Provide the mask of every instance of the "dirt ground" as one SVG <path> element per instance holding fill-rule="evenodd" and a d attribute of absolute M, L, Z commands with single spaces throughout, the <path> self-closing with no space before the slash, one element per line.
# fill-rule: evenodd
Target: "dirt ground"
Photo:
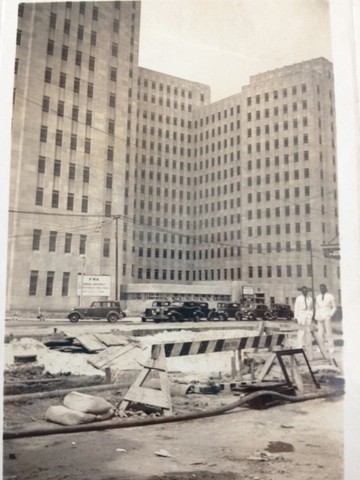
<path fill-rule="evenodd" d="M 341 480 L 343 476 L 343 396 L 336 396 L 296 403 L 287 403 L 263 410 L 239 408 L 220 416 L 183 422 L 129 428 L 5 440 L 3 446 L 3 480 L 86 480 L 90 479 L 105 480 L 230 480 L 241 479 L 264 480 Z M 61 404 L 58 397 L 6 404 L 4 412 L 5 430 L 21 429 L 24 425 L 39 426 L 44 425 L 44 415 L 48 406 Z M 237 399 L 231 392 L 221 392 L 216 395 L 204 395 L 194 394 L 172 399 L 175 413 L 201 411 L 230 403 Z M 97 394 L 116 406 L 122 397 L 123 391 L 104 391 Z M 326 391 L 330 386 L 322 384 L 320 391 Z"/>
<path fill-rule="evenodd" d="M 223 415 L 181 422 L 84 432 L 55 434 L 25 438 L 7 439 L 3 441 L 3 480 L 248 480 L 343 480 L 343 381 L 340 368 L 336 374 L 329 374 L 320 367 L 314 370 L 322 388 L 316 389 L 309 376 L 303 376 L 305 394 L 332 392 L 333 396 L 294 403 L 285 403 L 261 410 L 248 407 L 237 408 Z M 5 378 L 7 385 L 6 395 L 46 391 L 50 389 L 69 388 L 76 391 L 79 386 L 103 383 L 103 378 L 78 377 L 71 375 L 48 375 L 25 368 L 23 373 L 9 371 Z M 56 425 L 45 421 L 44 417 L 48 406 L 62 404 L 62 397 L 28 399 L 24 402 L 5 402 L 4 407 L 4 432 L 13 432 L 36 427 L 49 428 Z M 229 391 L 221 391 L 216 394 L 192 394 L 171 396 L 175 415 L 204 411 L 227 405 L 240 398 Z M 110 402 L 116 410 L 128 388 L 113 389 L 87 393 L 101 397 Z M 341 348 L 336 348 L 336 358 L 341 366 Z M 42 383 L 36 383 L 37 376 L 42 379 Z"/>

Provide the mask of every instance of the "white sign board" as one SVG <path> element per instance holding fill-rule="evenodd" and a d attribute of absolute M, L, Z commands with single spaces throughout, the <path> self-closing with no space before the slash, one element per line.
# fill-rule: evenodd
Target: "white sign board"
<path fill-rule="evenodd" d="M 254 293 L 254 288 L 250 286 L 244 286 L 242 287 L 243 293 L 243 295 L 253 295 Z"/>
<path fill-rule="evenodd" d="M 103 296 L 110 297 L 110 281 L 111 277 L 107 275 L 78 275 L 77 290 L 77 296 Z"/>

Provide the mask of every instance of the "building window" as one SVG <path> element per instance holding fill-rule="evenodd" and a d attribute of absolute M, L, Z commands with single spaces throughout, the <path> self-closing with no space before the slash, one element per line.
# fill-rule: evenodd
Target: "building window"
<path fill-rule="evenodd" d="M 42 206 L 43 202 L 43 188 L 41 187 L 37 187 L 36 192 L 35 205 L 40 206 Z"/>
<path fill-rule="evenodd" d="M 103 256 L 108 258 L 109 256 L 110 258 L 110 240 L 109 238 L 105 238 L 104 240 L 103 247 Z"/>
<path fill-rule="evenodd" d="M 90 71 L 94 71 L 95 69 L 95 57 L 91 56 L 89 58 L 89 69 Z"/>
<path fill-rule="evenodd" d="M 69 179 L 75 180 L 76 165 L 72 163 L 70 163 L 69 168 Z"/>
<path fill-rule="evenodd" d="M 92 12 L 92 19 L 95 21 L 99 20 L 98 19 L 98 7 L 95 7 L 94 5 Z"/>
<path fill-rule="evenodd" d="M 111 147 L 109 146 L 107 150 L 107 160 L 109 161 L 113 161 L 114 151 L 113 152 L 113 147 Z"/>
<path fill-rule="evenodd" d="M 74 93 L 79 93 L 80 91 L 80 79 L 77 77 L 75 77 L 74 80 L 73 89 Z"/>
<path fill-rule="evenodd" d="M 117 33 L 119 32 L 119 28 L 120 24 L 118 19 L 114 19 L 113 22 L 113 32 Z"/>
<path fill-rule="evenodd" d="M 55 273 L 54 271 L 49 271 L 47 272 L 46 285 L 46 290 L 45 295 L 48 296 L 52 296 L 53 292 L 54 279 Z"/>
<path fill-rule="evenodd" d="M 40 249 L 41 232 L 43 232 L 39 229 L 34 229 L 33 232 L 32 251 L 39 251 Z"/>
<path fill-rule="evenodd" d="M 80 51 L 76 51 L 75 63 L 77 66 L 81 66 L 82 58 L 82 52 Z"/>
<path fill-rule="evenodd" d="M 118 44 L 116 43 L 112 43 L 112 56 L 115 56 L 115 58 L 118 54 Z"/>
<path fill-rule="evenodd" d="M 63 32 L 66 34 L 69 34 L 70 32 L 70 27 L 71 23 L 69 19 L 65 19 L 64 24 Z"/>
<path fill-rule="evenodd" d="M 79 13 L 81 14 L 85 14 L 86 4 L 83 0 L 81 3 L 80 1 L 79 8 Z"/>
<path fill-rule="evenodd" d="M 86 125 L 90 125 L 91 127 L 92 123 L 92 112 L 91 110 L 87 110 L 86 115 Z"/>
<path fill-rule="evenodd" d="M 106 177 L 106 188 L 111 189 L 112 189 L 112 174 L 108 173 Z"/>
<path fill-rule="evenodd" d="M 95 46 L 97 42 L 97 33 L 95 31 L 91 31 L 91 35 L 90 39 L 91 45 Z"/>
<path fill-rule="evenodd" d="M 67 61 L 68 59 L 68 46 L 63 45 L 62 47 L 61 58 L 62 60 Z"/>
<path fill-rule="evenodd" d="M 62 287 L 62 296 L 68 296 L 69 290 L 69 284 L 70 276 L 70 272 L 63 272 Z"/>
<path fill-rule="evenodd" d="M 110 73 L 110 78 L 112 81 L 116 81 L 117 77 L 117 69 L 115 68 L 111 68 Z"/>
<path fill-rule="evenodd" d="M 54 176 L 60 176 L 61 172 L 61 161 L 56 159 L 55 158 L 54 165 Z"/>
<path fill-rule="evenodd" d="M 300 265 L 296 265 L 296 273 L 297 277 L 301 277 L 302 275 L 302 266 Z"/>
<path fill-rule="evenodd" d="M 71 134 L 70 146 L 71 150 L 76 150 L 77 148 L 77 136 L 75 134 Z"/>
<path fill-rule="evenodd" d="M 49 55 L 53 55 L 54 51 L 54 41 L 49 39 L 47 45 L 47 54 Z"/>
<path fill-rule="evenodd" d="M 72 193 L 68 193 L 67 200 L 67 210 L 72 211 L 74 207 L 74 194 Z"/>
<path fill-rule="evenodd" d="M 52 75 L 52 69 L 47 67 L 45 70 L 44 79 L 45 83 L 51 83 Z"/>
<path fill-rule="evenodd" d="M 54 208 L 58 208 L 59 204 L 59 191 L 55 190 L 53 190 L 52 195 L 52 200 L 51 207 Z"/>
<path fill-rule="evenodd" d="M 111 215 L 111 213 L 112 205 L 110 201 L 106 201 L 105 204 L 105 216 L 110 217 Z"/>
<path fill-rule="evenodd" d="M 29 296 L 33 296 L 36 295 L 37 291 L 38 275 L 40 273 L 36 270 L 31 270 L 30 272 L 29 291 Z"/>
<path fill-rule="evenodd" d="M 50 98 L 48 96 L 44 96 L 43 98 L 42 105 L 42 111 L 45 112 L 49 112 Z"/>
<path fill-rule="evenodd" d="M 74 121 L 78 121 L 79 111 L 79 107 L 77 106 L 73 106 L 72 109 L 72 120 Z"/>
<path fill-rule="evenodd" d="M 40 135 L 40 142 L 45 143 L 47 142 L 47 134 L 48 130 L 46 126 L 41 126 Z"/>
<path fill-rule="evenodd" d="M 91 150 L 91 139 L 87 138 L 85 138 L 84 151 L 86 153 L 90 154 Z"/>
<path fill-rule="evenodd" d="M 45 157 L 41 156 L 39 156 L 38 161 L 38 173 L 45 173 L 46 160 Z"/>
<path fill-rule="evenodd" d="M 84 33 L 84 29 L 83 25 L 78 25 L 77 37 L 79 40 L 83 40 Z"/>
<path fill-rule="evenodd" d="M 115 107 L 116 105 L 116 99 L 115 94 L 111 93 L 109 97 L 109 106 L 111 107 Z"/>
<path fill-rule="evenodd" d="M 60 74 L 59 85 L 60 88 L 65 88 L 66 86 L 66 79 L 67 77 L 65 73 L 61 72 Z"/>
<path fill-rule="evenodd" d="M 56 231 L 50 231 L 49 244 L 49 252 L 54 252 L 56 251 L 56 247 L 57 233 Z"/>
<path fill-rule="evenodd" d="M 86 251 L 86 246 L 87 236 L 85 235 L 80 235 L 79 250 L 79 255 L 85 255 Z"/>
<path fill-rule="evenodd" d="M 64 252 L 65 253 L 71 253 L 72 235 L 72 233 L 66 233 L 65 235 Z"/>
<path fill-rule="evenodd" d="M 65 116 L 64 115 L 64 103 L 63 101 L 59 101 L 58 104 L 57 111 L 57 115 L 61 117 Z"/>
<path fill-rule="evenodd" d="M 87 213 L 88 211 L 88 196 L 82 196 L 81 212 L 83 213 Z"/>
<path fill-rule="evenodd" d="M 84 167 L 83 172 L 83 182 L 85 183 L 89 183 L 90 172 L 90 168 L 88 167 Z"/>

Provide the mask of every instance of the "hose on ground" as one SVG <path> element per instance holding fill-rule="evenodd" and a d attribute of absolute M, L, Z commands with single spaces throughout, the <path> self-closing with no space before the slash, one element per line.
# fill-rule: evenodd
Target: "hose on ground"
<path fill-rule="evenodd" d="M 47 428 L 37 428 L 14 431 L 3 431 L 3 440 L 40 436 L 52 435 L 68 433 L 74 433 L 105 430 L 112 429 L 127 428 L 176 422 L 194 420 L 220 415 L 239 407 L 244 406 L 257 398 L 263 396 L 271 396 L 276 398 L 293 402 L 298 402 L 342 395 L 343 391 L 324 392 L 319 394 L 312 394 L 293 396 L 280 393 L 276 391 L 266 390 L 261 390 L 249 394 L 225 406 L 210 410 L 182 415 L 175 415 L 160 417 L 143 418 L 127 421 L 123 419 L 115 419 L 97 423 L 95 422 L 87 424 L 64 426 L 50 426 Z"/>

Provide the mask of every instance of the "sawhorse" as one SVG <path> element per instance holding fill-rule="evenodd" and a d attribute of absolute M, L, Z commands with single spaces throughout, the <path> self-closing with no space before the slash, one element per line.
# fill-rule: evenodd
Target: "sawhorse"
<path fill-rule="evenodd" d="M 320 388 L 320 385 L 316 379 L 306 355 L 304 350 L 301 348 L 294 349 L 290 349 L 280 350 L 275 351 L 270 355 L 257 378 L 259 382 L 263 381 L 264 377 L 268 374 L 276 360 L 278 361 L 286 382 L 290 386 L 294 381 L 299 391 L 303 391 L 303 383 L 299 372 L 297 367 L 295 355 L 299 354 L 303 356 L 310 373 L 312 379 L 317 388 Z M 287 357 L 291 357 L 291 372 L 294 379 L 291 379 L 287 370 L 283 357 Z"/>

